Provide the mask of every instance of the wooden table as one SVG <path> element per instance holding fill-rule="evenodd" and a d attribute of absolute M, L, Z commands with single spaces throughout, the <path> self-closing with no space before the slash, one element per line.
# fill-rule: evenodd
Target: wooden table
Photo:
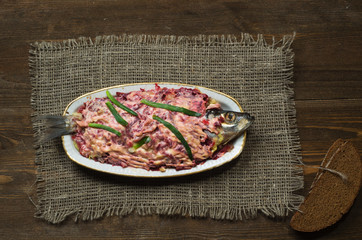
<path fill-rule="evenodd" d="M 299 239 L 307 237 L 326 239 L 362 239 L 362 193 L 358 197 L 349 213 L 336 225 L 324 231 L 311 234 L 303 234 L 295 232 L 288 226 L 290 217 L 283 219 L 269 219 L 260 215 L 257 219 L 244 221 L 218 221 L 210 219 L 195 219 L 187 217 L 143 216 L 131 215 L 123 218 L 113 217 L 87 222 L 74 222 L 70 219 L 59 225 L 53 225 L 34 217 L 35 208 L 27 196 L 35 181 L 35 152 L 33 148 L 33 133 L 31 121 L 32 110 L 30 105 L 31 85 L 29 80 L 28 55 L 30 43 L 39 40 L 52 40 L 126 33 L 162 34 L 177 35 L 216 34 L 264 33 L 269 40 L 272 35 L 278 38 L 285 34 L 298 33 L 292 46 L 295 53 L 294 80 L 298 127 L 301 141 L 303 160 L 308 164 L 319 164 L 331 144 L 338 138 L 352 140 L 362 154 L 362 2 L 358 0 L 334 1 L 307 0 L 241 1 L 230 0 L 218 1 L 145 1 L 113 1 L 63 0 L 41 1 L 30 0 L 6 1 L 0 2 L 0 150 L 0 212 L 0 238 L 9 239 L 19 239 L 80 238 L 169 239 L 173 238 L 238 239 Z M 305 170 L 305 189 L 300 193 L 305 195 L 316 171 Z"/>

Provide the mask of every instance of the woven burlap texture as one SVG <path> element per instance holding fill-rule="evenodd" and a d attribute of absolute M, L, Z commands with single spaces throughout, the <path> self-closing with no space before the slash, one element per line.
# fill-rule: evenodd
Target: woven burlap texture
<path fill-rule="evenodd" d="M 104 36 L 93 38 L 82 38 L 63 41 L 36 42 L 31 45 L 29 62 L 32 87 L 32 104 L 34 111 L 34 117 L 42 115 L 61 115 L 68 103 L 79 96 L 91 91 L 120 84 L 150 82 L 171 82 L 192 84 L 211 88 L 228 94 L 238 100 L 244 110 L 255 116 L 256 120 L 248 132 L 246 146 L 241 155 L 230 163 L 217 169 L 190 176 L 175 178 L 149 180 L 116 176 L 94 171 L 78 165 L 68 158 L 59 138 L 36 147 L 37 181 L 36 209 L 35 216 L 57 224 L 72 215 L 74 219 L 90 220 L 106 216 L 131 214 L 160 214 L 171 215 L 176 214 L 219 219 L 243 219 L 255 217 L 260 211 L 268 216 L 285 216 L 296 209 L 304 198 L 294 193 L 303 186 L 303 176 L 300 168 L 296 167 L 300 160 L 300 145 L 297 130 L 292 84 L 294 54 L 291 48 L 294 35 L 284 36 L 280 41 L 271 40 L 268 44 L 261 34 L 254 38 L 250 35 L 244 33 L 239 36 L 160 36 L 138 35 Z M 44 126 L 34 118 L 33 125 L 36 139 L 44 130 Z"/>

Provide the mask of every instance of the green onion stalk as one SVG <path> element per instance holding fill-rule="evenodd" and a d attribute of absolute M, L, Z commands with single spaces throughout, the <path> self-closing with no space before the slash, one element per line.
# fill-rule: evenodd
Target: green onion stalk
<path fill-rule="evenodd" d="M 112 96 L 108 90 L 106 92 L 107 96 L 110 100 L 112 102 L 117 106 L 122 109 L 131 114 L 131 115 L 138 116 L 138 114 L 118 101 Z"/>
<path fill-rule="evenodd" d="M 124 126 L 127 126 L 128 124 L 128 122 L 120 116 L 116 109 L 114 107 L 111 102 L 107 102 L 106 104 L 108 108 L 111 112 L 112 114 L 115 118 L 117 122 Z"/>
<path fill-rule="evenodd" d="M 152 107 L 166 109 L 171 111 L 180 112 L 190 116 L 193 116 L 200 117 L 202 114 L 190 110 L 185 108 L 172 105 L 168 104 L 159 103 L 146 100 L 147 99 L 142 99 L 141 102 L 142 103 Z"/>
<path fill-rule="evenodd" d="M 153 119 L 156 120 L 161 123 L 171 131 L 181 142 L 185 148 L 186 151 L 190 160 L 193 160 L 193 156 L 189 145 L 183 136 L 178 130 L 176 127 L 175 127 L 170 123 L 155 115 L 153 115 Z"/>
<path fill-rule="evenodd" d="M 121 136 L 121 133 L 118 131 L 108 126 L 100 124 L 94 123 L 89 123 L 88 125 L 89 127 L 102 129 L 108 131 L 117 135 L 117 136 Z"/>

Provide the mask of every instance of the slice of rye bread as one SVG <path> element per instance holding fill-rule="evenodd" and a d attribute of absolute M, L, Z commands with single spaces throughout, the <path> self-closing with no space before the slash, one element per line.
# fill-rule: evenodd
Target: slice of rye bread
<path fill-rule="evenodd" d="M 300 205 L 299 210 L 295 213 L 290 222 L 290 226 L 295 230 L 303 232 L 312 232 L 321 230 L 336 223 L 351 207 L 359 191 L 361 185 L 362 171 L 362 166 L 360 157 L 358 152 L 351 142 L 338 139 L 329 149 L 320 167 L 322 167 L 335 170 L 345 175 L 347 180 L 336 174 L 325 170 L 319 169 L 311 188 L 303 203 Z"/>

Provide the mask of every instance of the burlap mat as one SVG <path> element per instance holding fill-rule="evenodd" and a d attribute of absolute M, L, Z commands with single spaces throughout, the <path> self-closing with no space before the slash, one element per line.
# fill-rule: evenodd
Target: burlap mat
<path fill-rule="evenodd" d="M 90 220 L 107 215 L 124 215 L 134 212 L 140 214 L 177 214 L 220 219 L 242 219 L 255 217 L 259 211 L 269 216 L 284 216 L 298 207 L 302 198 L 293 192 L 303 187 L 303 177 L 300 169 L 294 165 L 300 161 L 300 147 L 295 120 L 296 116 L 291 86 L 293 70 L 293 53 L 290 47 L 294 36 L 285 36 L 282 40 L 268 44 L 260 34 L 256 40 L 246 33 L 240 36 L 204 36 L 188 37 L 131 35 L 98 37 L 94 39 L 84 38 L 59 42 L 38 42 L 33 44 L 30 53 L 30 73 L 33 90 L 32 101 L 35 116 L 47 114 L 61 114 L 68 103 L 75 98 L 88 92 L 102 88 L 126 83 L 149 82 L 177 82 L 203 86 L 223 92 L 236 98 L 245 110 L 256 117 L 256 121 L 249 131 L 246 146 L 240 157 L 223 167 L 196 175 L 178 178 L 147 180 L 109 175 L 84 168 L 67 158 L 59 139 L 38 146 L 36 151 L 37 177 L 37 210 L 35 216 L 54 223 L 62 222 L 70 214 L 76 219 Z M 43 126 L 34 120 L 34 130 L 37 137 L 43 130 Z"/>

